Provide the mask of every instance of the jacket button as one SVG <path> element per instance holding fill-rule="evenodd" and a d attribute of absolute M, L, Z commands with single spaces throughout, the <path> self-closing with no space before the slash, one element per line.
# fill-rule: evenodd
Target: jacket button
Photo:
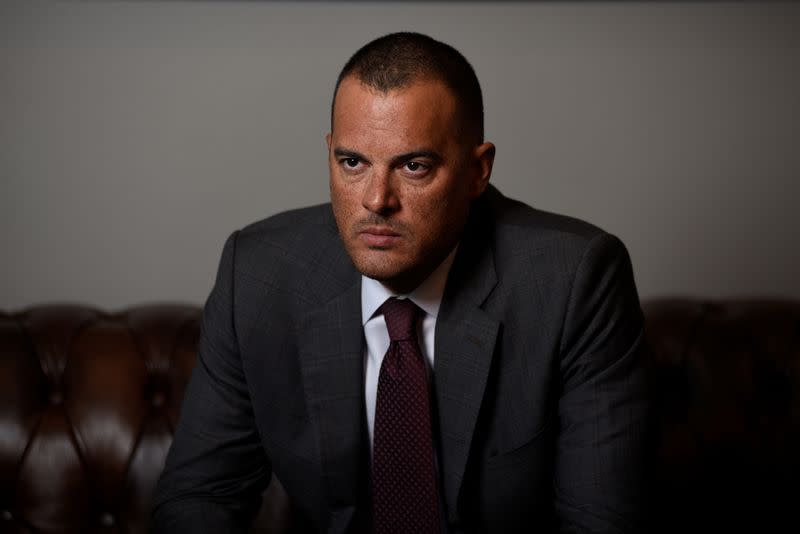
<path fill-rule="evenodd" d="M 0 518 L 1 516 L 3 521 L 9 521 L 13 520 L 13 516 L 11 512 L 8 510 L 2 510 L 2 512 L 0 512 Z"/>
<path fill-rule="evenodd" d="M 109 513 L 105 513 L 101 516 L 100 521 L 101 525 L 105 527 L 112 527 L 114 524 L 114 517 Z"/>

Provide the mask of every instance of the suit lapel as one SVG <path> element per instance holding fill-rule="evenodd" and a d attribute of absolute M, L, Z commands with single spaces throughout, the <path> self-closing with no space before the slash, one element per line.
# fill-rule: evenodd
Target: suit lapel
<path fill-rule="evenodd" d="M 345 532 L 352 521 L 359 498 L 359 486 L 369 454 L 364 418 L 363 335 L 360 274 L 355 270 L 340 241 L 331 217 L 330 231 L 334 237 L 321 254 L 327 260 L 318 264 L 318 276 L 312 276 L 309 281 L 322 304 L 308 311 L 300 327 L 299 354 L 304 382 L 304 392 L 312 422 L 318 433 L 323 472 L 331 513 L 330 532 Z M 482 310 L 481 306 L 497 283 L 493 254 L 488 236 L 490 231 L 479 211 L 467 226 L 461 244 L 449 277 L 437 320 L 435 346 L 435 394 L 437 404 L 444 496 L 451 521 L 457 518 L 457 501 L 500 327 L 499 323 Z"/>
<path fill-rule="evenodd" d="M 500 324 L 480 308 L 497 282 L 493 254 L 488 239 L 486 226 L 469 225 L 463 236 L 474 236 L 469 242 L 462 239 L 457 257 L 449 276 L 436 327 L 435 354 L 435 382 L 441 452 L 440 460 L 443 477 L 444 496 L 451 522 L 457 519 L 457 501 L 476 423 L 482 402 Z"/>
<path fill-rule="evenodd" d="M 357 501 L 361 471 L 368 453 L 365 444 L 363 381 L 363 333 L 360 303 L 360 278 L 343 249 L 337 235 L 324 255 L 325 261 L 319 264 L 320 275 L 312 280 L 326 280 L 325 284 L 317 287 L 318 295 L 322 296 L 322 304 L 310 309 L 300 327 L 299 354 L 303 378 L 304 392 L 312 423 L 318 433 L 323 474 L 331 512 L 329 532 L 344 532 L 353 518 Z"/>

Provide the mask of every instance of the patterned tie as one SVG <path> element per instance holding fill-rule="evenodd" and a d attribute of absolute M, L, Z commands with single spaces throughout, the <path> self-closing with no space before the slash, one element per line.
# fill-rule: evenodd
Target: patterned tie
<path fill-rule="evenodd" d="M 427 534 L 440 532 L 439 500 L 431 425 L 427 368 L 419 347 L 416 329 L 417 319 L 421 311 L 411 300 L 390 298 L 381 306 L 390 338 L 390 345 L 381 366 L 378 385 L 374 427 L 372 476 L 374 524 L 376 534 Z"/>

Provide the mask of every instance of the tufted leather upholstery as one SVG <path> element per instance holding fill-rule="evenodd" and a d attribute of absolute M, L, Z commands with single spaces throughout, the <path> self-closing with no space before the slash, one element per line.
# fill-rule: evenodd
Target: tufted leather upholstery
<path fill-rule="evenodd" d="M 110 315 L 85 307 L 55 306 L 37 308 L 18 314 L 0 316 L 0 510 L 3 531 L 70 532 L 145 532 L 152 491 L 163 463 L 179 412 L 182 392 L 194 362 L 194 349 L 198 336 L 199 309 L 184 307 L 148 307 Z"/>
<path fill-rule="evenodd" d="M 153 488 L 162 468 L 194 358 L 199 329 L 200 309 L 182 306 L 146 306 L 112 314 L 80 306 L 43 306 L 12 314 L 0 313 L 0 533 L 146 532 Z M 780 531 L 790 524 L 792 510 L 800 500 L 800 303 L 772 301 L 724 302 L 709 303 L 690 300 L 662 300 L 645 302 L 656 429 L 653 446 L 653 532 L 719 531 L 723 527 L 749 526 L 756 531 Z M 277 481 L 272 481 L 255 532 L 278 532 L 284 528 L 289 504 Z"/>

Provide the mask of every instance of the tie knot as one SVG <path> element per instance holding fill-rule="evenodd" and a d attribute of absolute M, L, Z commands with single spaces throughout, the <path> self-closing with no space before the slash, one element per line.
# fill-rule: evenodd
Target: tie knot
<path fill-rule="evenodd" d="M 383 312 L 389 336 L 391 341 L 413 340 L 417 340 L 416 327 L 416 321 L 420 308 L 409 299 L 398 299 L 393 297 L 388 299 L 380 308 Z"/>

